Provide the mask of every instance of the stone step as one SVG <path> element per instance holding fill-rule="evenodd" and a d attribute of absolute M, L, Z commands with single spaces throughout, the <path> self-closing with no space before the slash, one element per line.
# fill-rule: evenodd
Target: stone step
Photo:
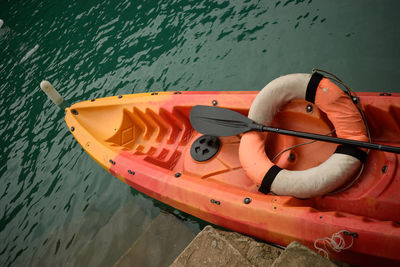
<path fill-rule="evenodd" d="M 133 241 L 137 239 L 140 235 L 152 222 L 152 218 L 143 211 L 140 206 L 133 202 L 129 202 L 114 213 L 110 220 L 98 231 L 94 238 L 88 241 L 85 247 L 84 247 L 73 257 L 67 262 L 66 266 L 73 266 L 77 267 L 84 266 L 110 266 L 129 248 Z"/>
<path fill-rule="evenodd" d="M 320 266 L 337 267 L 335 266 L 348 267 L 346 263 L 333 262 L 316 253 L 298 242 L 292 242 L 285 250 L 262 242 L 258 242 L 251 238 L 234 232 L 229 232 L 215 229 L 210 226 L 206 226 L 194 239 L 176 259 L 170 267 L 199 266 L 211 266 L 220 267 L 224 266 L 265 267 L 270 266 L 277 267 Z"/>
<path fill-rule="evenodd" d="M 58 227 L 51 231 L 43 241 L 41 245 L 31 259 L 30 266 L 65 266 L 67 262 L 77 254 L 96 234 L 107 222 L 111 218 L 111 214 L 107 212 L 100 212 L 95 209 L 93 210 L 89 210 L 81 220 L 72 222 L 62 227 Z"/>
<path fill-rule="evenodd" d="M 137 266 L 156 267 L 169 266 L 179 254 L 190 242 L 195 237 L 195 233 L 191 230 L 177 218 L 173 215 L 167 213 L 161 212 L 154 220 L 148 228 L 132 245 L 120 258 L 115 264 L 114 267 Z"/>
<path fill-rule="evenodd" d="M 176 259 L 171 266 L 173 267 L 194 266 L 233 266 L 271 266 L 277 257 L 278 258 L 282 251 L 282 249 L 260 242 L 258 242 L 246 236 L 237 233 L 218 230 L 210 226 L 206 226 L 185 249 Z"/>
<path fill-rule="evenodd" d="M 275 261 L 271 267 L 292 267 L 305 266 L 326 267 L 324 266 L 331 267 L 347 267 L 351 265 L 340 262 L 333 262 L 326 258 L 318 254 L 307 247 L 298 242 L 294 241 L 287 246 L 285 250 Z"/>

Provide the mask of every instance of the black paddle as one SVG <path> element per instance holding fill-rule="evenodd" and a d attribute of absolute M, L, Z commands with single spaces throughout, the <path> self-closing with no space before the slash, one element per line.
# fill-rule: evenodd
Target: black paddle
<path fill-rule="evenodd" d="M 289 135 L 309 139 L 328 142 L 365 148 L 396 153 L 400 154 L 400 147 L 396 147 L 370 143 L 347 139 L 333 137 L 329 136 L 289 130 L 275 128 L 258 124 L 247 117 L 234 111 L 227 109 L 210 106 L 197 105 L 192 108 L 190 114 L 190 120 L 194 129 L 202 134 L 214 136 L 231 136 L 255 130 L 260 131 L 272 132 L 280 134 Z"/>

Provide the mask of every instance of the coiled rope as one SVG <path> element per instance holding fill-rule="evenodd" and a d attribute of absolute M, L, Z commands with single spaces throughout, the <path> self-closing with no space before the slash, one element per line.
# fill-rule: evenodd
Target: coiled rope
<path fill-rule="evenodd" d="M 316 239 L 314 242 L 314 246 L 318 253 L 320 254 L 322 253 L 328 260 L 329 258 L 329 254 L 327 246 L 328 246 L 333 250 L 336 252 L 340 252 L 343 250 L 348 249 L 352 246 L 354 241 L 354 237 L 358 235 L 355 233 L 350 233 L 350 232 L 346 230 L 342 230 L 338 232 L 333 234 L 331 238 L 327 237 Z M 346 242 L 344 238 L 344 235 L 350 236 L 351 240 L 350 244 L 346 245 Z M 322 242 L 323 248 L 318 246 L 318 242 Z"/>

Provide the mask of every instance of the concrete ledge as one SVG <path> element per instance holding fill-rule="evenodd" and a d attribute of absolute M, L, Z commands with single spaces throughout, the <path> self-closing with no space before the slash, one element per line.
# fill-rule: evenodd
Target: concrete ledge
<path fill-rule="evenodd" d="M 308 266 L 319 267 L 319 266 L 323 267 L 327 266 L 330 267 L 334 267 L 339 266 L 324 257 L 311 250 L 307 247 L 296 241 L 290 244 L 285 250 L 276 260 L 271 267 L 289 267 Z"/>
<path fill-rule="evenodd" d="M 270 266 L 273 262 L 280 254 L 282 250 L 278 248 L 262 243 L 256 241 L 248 237 L 236 233 L 217 230 L 207 225 L 178 257 L 171 266 L 175 267 L 188 266 L 253 266 Z"/>

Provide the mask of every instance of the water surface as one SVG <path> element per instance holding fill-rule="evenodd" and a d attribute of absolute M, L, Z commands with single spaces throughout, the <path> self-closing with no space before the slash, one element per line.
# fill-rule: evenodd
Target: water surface
<path fill-rule="evenodd" d="M 63 111 L 54 106 L 39 89 L 39 81 L 48 79 L 70 103 L 106 96 L 153 91 L 184 90 L 258 90 L 274 78 L 288 73 L 309 72 L 315 67 L 325 69 L 338 75 L 356 91 L 385 91 L 400 92 L 398 85 L 400 53 L 399 1 L 330 1 L 294 0 L 272 1 L 53 1 L 12 1 L 0 0 L 0 17 L 5 22 L 0 31 L 0 150 L 0 265 L 7 266 L 36 265 L 44 247 L 48 252 L 45 265 L 65 264 L 98 230 L 105 226 L 119 209 L 128 203 L 135 203 L 147 217 L 154 218 L 159 211 L 168 208 L 142 195 L 113 177 L 94 162 L 81 148 L 69 133 L 63 120 Z M 190 216 L 171 210 L 196 231 L 202 227 L 201 223 Z M 21 64 L 20 60 L 37 44 L 39 49 Z"/>

